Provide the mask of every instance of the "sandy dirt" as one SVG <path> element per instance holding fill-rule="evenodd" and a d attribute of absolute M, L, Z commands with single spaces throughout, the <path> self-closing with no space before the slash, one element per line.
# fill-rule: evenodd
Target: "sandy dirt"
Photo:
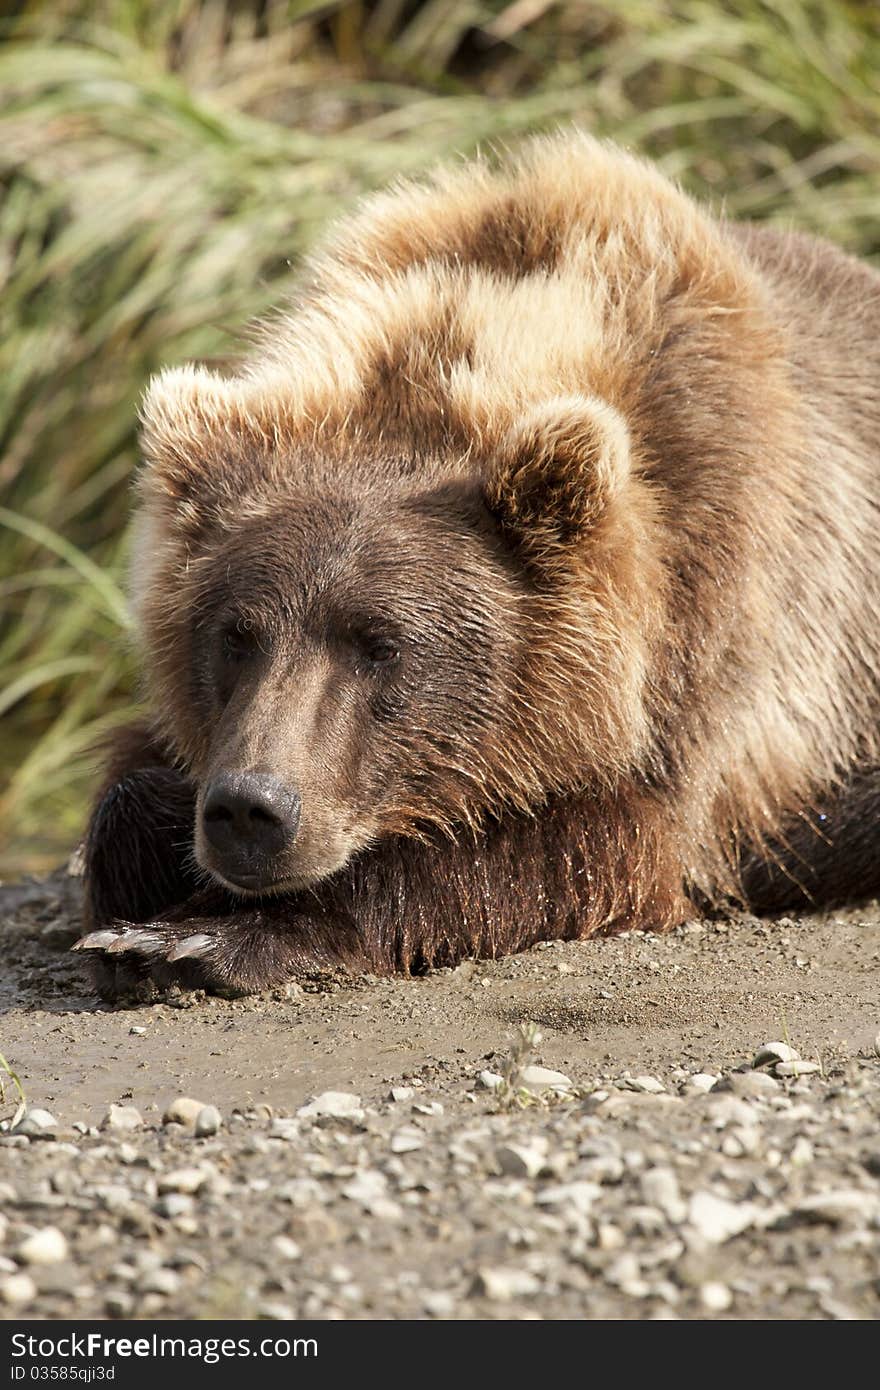
<path fill-rule="evenodd" d="M 0 1307 L 7 1278 L 6 1316 L 119 1316 L 510 1317 L 876 1317 L 880 1309 L 880 914 L 877 904 L 819 916 L 690 924 L 665 939 L 637 933 L 604 942 L 547 945 L 499 962 L 472 962 L 419 979 L 357 980 L 328 992 L 285 991 L 236 1001 L 184 994 L 150 1006 L 113 1010 L 97 1003 L 85 959 L 65 951 L 77 928 L 78 883 L 61 874 L 48 881 L 0 887 L 0 1049 L 20 1076 L 30 1106 L 49 1110 L 55 1121 L 47 1139 L 1 1134 Z M 564 1073 L 574 1087 L 555 1100 L 501 1099 L 478 1080 L 481 1071 L 504 1072 L 519 1025 L 537 1023 L 541 1036 L 531 1060 Z M 706 1191 L 729 1202 L 764 1204 L 746 1234 L 708 1236 L 688 1203 Z M 750 1061 L 762 1043 L 783 1039 L 820 1069 L 750 1089 Z M 161 1120 L 168 1103 L 181 1093 L 218 1107 L 225 1120 L 219 1136 L 203 1139 Z M 169 1214 L 162 1207 L 163 1171 L 206 1164 L 204 1184 Z M 48 1225 L 67 1234 L 62 1264 L 23 1261 L 21 1242 Z M 327 1091 L 356 1094 L 361 1110 L 355 1118 L 296 1117 L 304 1103 Z M 112 1102 L 136 1108 L 144 1123 L 127 1133 L 100 1127 Z M 845 1213 L 806 1216 L 811 1198 L 855 1192 Z M 84 1223 L 89 1191 L 106 1247 L 90 1245 Z M 644 1174 L 673 1173 L 674 1192 L 663 1204 Z M 279 1238 L 296 1249 L 283 1273 L 265 1251 Z M 292 1199 L 277 1194 L 305 1174 L 314 1183 Z M 219 1269 L 236 1269 L 233 1310 Z M 505 1145 L 524 1146 L 533 1159 L 498 1157 Z M 353 1174 L 374 1194 L 345 1196 Z M 8 1083 L 0 1117 L 11 1118 L 15 1097 Z M 102 1191 L 123 1183 L 118 1212 Z M 566 1197 L 544 1200 L 554 1184 L 573 1189 Z M 597 1174 L 596 1153 L 617 1156 Z M 499 1207 L 495 1185 L 513 1184 Z"/>

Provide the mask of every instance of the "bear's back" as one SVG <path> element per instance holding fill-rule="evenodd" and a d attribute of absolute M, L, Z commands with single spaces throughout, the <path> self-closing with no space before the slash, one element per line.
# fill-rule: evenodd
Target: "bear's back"
<path fill-rule="evenodd" d="M 625 153 L 577 133 L 535 141 L 496 166 L 479 161 L 440 171 L 425 183 L 403 183 L 371 199 L 341 224 L 306 266 L 298 295 L 267 327 L 244 377 L 287 403 L 286 416 L 316 421 L 325 440 L 344 426 L 349 438 L 382 443 L 402 457 L 444 455 L 447 463 L 472 453 L 475 439 L 487 447 L 532 404 L 585 389 L 632 417 L 668 343 L 686 335 L 695 355 L 712 356 L 722 318 L 734 314 L 751 325 L 738 336 L 762 359 L 773 346 L 770 318 L 760 319 L 766 296 L 758 274 L 713 220 L 656 169 Z"/>

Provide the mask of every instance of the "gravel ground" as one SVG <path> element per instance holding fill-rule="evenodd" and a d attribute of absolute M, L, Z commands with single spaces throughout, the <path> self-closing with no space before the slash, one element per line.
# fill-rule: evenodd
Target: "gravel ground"
<path fill-rule="evenodd" d="M 14 1128 L 16 1089 L 7 1079 L 0 1129 L 0 1316 L 11 1318 L 874 1318 L 880 1313 L 880 912 L 876 904 L 832 916 L 694 923 L 664 939 L 635 933 L 609 942 L 546 946 L 501 962 L 472 963 L 418 980 L 355 980 L 319 991 L 290 990 L 233 1002 L 185 994 L 137 1009 L 106 1010 L 93 999 L 83 960 L 62 950 L 76 932 L 77 883 L 61 875 L 45 883 L 0 888 L 0 1049 L 21 1077 L 30 1109 Z"/>

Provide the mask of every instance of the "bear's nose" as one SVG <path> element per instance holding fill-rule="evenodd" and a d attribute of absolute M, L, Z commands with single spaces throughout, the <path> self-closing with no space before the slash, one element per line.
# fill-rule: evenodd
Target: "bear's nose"
<path fill-rule="evenodd" d="M 238 773 L 220 773 L 208 784 L 203 805 L 202 818 L 206 838 L 229 866 L 231 878 L 249 877 L 291 844 L 298 830 L 301 811 L 300 795 L 269 774 L 247 771 Z"/>

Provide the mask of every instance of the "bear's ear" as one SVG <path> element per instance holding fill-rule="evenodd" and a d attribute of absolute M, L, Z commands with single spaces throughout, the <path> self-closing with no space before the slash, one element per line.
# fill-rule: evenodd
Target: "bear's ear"
<path fill-rule="evenodd" d="M 506 536 L 533 562 L 555 559 L 594 529 L 630 472 L 630 445 L 628 427 L 616 409 L 596 397 L 574 395 L 556 397 L 531 408 L 501 439 L 484 484 L 484 499 Z"/>
<path fill-rule="evenodd" d="M 240 455 L 245 427 L 250 425 L 239 384 L 200 367 L 187 366 L 166 370 L 152 380 L 142 403 L 140 441 L 144 467 L 140 480 L 141 494 L 185 515 L 188 509 L 216 501 L 235 487 L 236 455 Z"/>

